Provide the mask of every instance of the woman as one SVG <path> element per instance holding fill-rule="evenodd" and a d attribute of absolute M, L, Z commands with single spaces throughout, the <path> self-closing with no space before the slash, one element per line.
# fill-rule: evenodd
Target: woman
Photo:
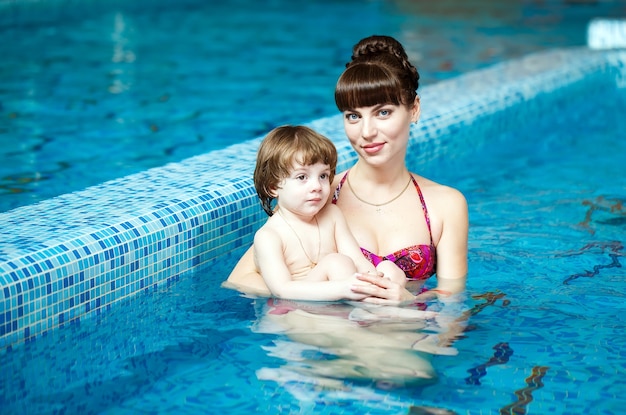
<path fill-rule="evenodd" d="M 431 295 L 423 293 L 425 280 L 437 273 L 437 294 L 456 293 L 464 290 L 467 267 L 468 212 L 465 197 L 457 190 L 434 182 L 409 171 L 405 163 L 411 123 L 416 123 L 420 115 L 420 102 L 417 93 L 419 75 L 415 67 L 410 63 L 402 45 L 396 40 L 387 36 L 370 36 L 354 45 L 352 58 L 336 85 L 335 100 L 339 110 L 344 114 L 344 126 L 346 134 L 358 156 L 358 162 L 348 171 L 336 175 L 333 185 L 335 190 L 332 200 L 344 213 L 350 229 L 358 242 L 364 255 L 375 264 L 389 259 L 405 271 L 408 281 L 406 287 L 383 277 L 364 274 L 355 276 L 361 284 L 352 279 L 346 280 L 345 299 L 366 298 L 362 301 L 378 304 L 398 304 L 422 300 Z M 226 286 L 250 293 L 270 295 L 255 267 L 252 249 L 248 249 L 227 280 Z"/>

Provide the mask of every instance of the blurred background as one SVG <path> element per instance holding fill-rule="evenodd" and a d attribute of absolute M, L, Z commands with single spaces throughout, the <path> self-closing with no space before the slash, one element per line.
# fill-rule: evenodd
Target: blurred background
<path fill-rule="evenodd" d="M 361 38 L 373 34 L 388 34 L 399 39 L 420 71 L 422 87 L 507 60 L 546 49 L 585 46 L 588 23 L 595 18 L 625 18 L 626 0 L 569 1 L 491 0 L 446 0 L 430 1 L 352 0 L 295 2 L 288 0 L 255 1 L 147 0 L 126 1 L 114 0 L 0 0 L 0 194 L 0 212 L 96 184 L 261 136 L 277 125 L 302 123 L 337 114 L 333 99 L 334 84 L 351 55 L 351 46 Z"/>

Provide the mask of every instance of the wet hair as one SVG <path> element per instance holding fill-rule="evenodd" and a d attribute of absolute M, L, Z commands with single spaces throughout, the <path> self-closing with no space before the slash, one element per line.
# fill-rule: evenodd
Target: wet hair
<path fill-rule="evenodd" d="M 335 101 L 338 108 L 341 112 L 357 108 L 388 104 L 412 106 L 417 95 L 416 91 L 419 86 L 419 74 L 416 68 L 409 62 L 408 57 L 401 43 L 392 37 L 374 35 L 361 40 L 354 46 L 351 61 L 346 64 L 346 68 L 338 80 L 335 91 Z"/>
<path fill-rule="evenodd" d="M 326 137 L 305 126 L 293 126 L 287 125 L 276 128 L 269 132 L 259 147 L 254 175 L 254 184 L 263 209 L 269 216 L 273 216 L 272 202 L 275 198 L 272 194 L 278 187 L 281 181 L 288 177 L 292 173 L 294 161 L 305 166 L 319 163 L 327 164 L 330 168 L 329 182 L 333 182 L 337 163 L 337 152 L 333 143 Z"/>

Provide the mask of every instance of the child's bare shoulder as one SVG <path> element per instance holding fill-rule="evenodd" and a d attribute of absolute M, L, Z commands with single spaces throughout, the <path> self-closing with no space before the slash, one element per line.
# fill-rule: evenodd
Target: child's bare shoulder
<path fill-rule="evenodd" d="M 338 226 L 343 226 L 345 223 L 345 218 L 340 208 L 333 204 L 328 204 L 319 212 L 317 216 L 319 225 L 326 229 L 335 228 Z"/>
<path fill-rule="evenodd" d="M 318 214 L 318 219 L 321 218 L 327 218 L 334 219 L 343 215 L 342 212 L 339 207 L 331 203 L 329 203 L 323 207 Z"/>
<path fill-rule="evenodd" d="M 254 243 L 261 242 L 266 243 L 271 242 L 282 241 L 281 234 L 279 230 L 277 230 L 273 220 L 270 218 L 267 222 L 260 227 L 255 233 L 254 238 Z"/>

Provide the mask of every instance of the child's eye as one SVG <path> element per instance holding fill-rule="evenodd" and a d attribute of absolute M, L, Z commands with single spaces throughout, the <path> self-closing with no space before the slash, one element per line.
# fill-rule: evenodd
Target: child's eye
<path fill-rule="evenodd" d="M 329 178 L 329 174 L 328 173 L 324 173 L 320 175 L 320 178 L 323 180 L 327 180 Z"/>
<path fill-rule="evenodd" d="M 296 176 L 296 179 L 299 180 L 305 180 L 306 178 L 307 177 L 303 174 Z"/>

